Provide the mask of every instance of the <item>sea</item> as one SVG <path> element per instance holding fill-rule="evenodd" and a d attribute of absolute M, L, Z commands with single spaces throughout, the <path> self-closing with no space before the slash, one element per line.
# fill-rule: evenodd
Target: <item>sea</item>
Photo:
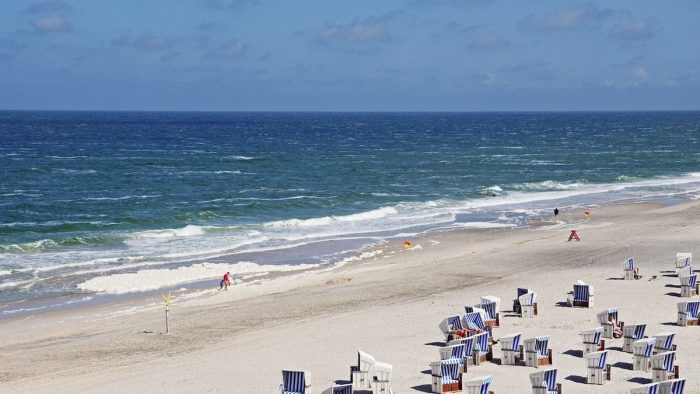
<path fill-rule="evenodd" d="M 239 280 L 261 277 L 266 274 L 339 264 L 366 256 L 367 250 L 393 240 L 412 240 L 419 234 L 468 228 L 526 227 L 535 220 L 552 216 L 552 210 L 583 209 L 609 204 L 647 202 L 676 203 L 700 198 L 700 112 L 419 113 L 269 113 L 0 111 L 0 318 L 92 299 L 101 295 L 131 294 L 192 286 L 204 282 L 216 287 L 223 272 L 230 271 Z"/>

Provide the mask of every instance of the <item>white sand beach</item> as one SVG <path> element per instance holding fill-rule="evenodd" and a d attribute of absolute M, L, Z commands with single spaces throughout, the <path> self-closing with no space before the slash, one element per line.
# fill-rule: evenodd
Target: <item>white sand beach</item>
<path fill-rule="evenodd" d="M 429 362 L 439 360 L 438 350 L 444 338 L 437 326 L 446 315 L 464 314 L 464 305 L 475 305 L 483 294 L 502 298 L 501 326 L 494 329 L 495 339 L 519 331 L 526 337 L 549 335 L 553 358 L 564 393 L 624 393 L 651 380 L 651 372 L 631 371 L 632 355 L 621 351 L 622 339 L 607 340 L 613 380 L 603 386 L 585 385 L 586 363 L 577 353 L 582 348 L 580 331 L 598 326 L 596 313 L 610 307 L 620 307 L 620 319 L 627 324 L 646 323 L 649 336 L 665 331 L 675 331 L 681 377 L 688 378 L 686 393 L 700 393 L 700 327 L 679 327 L 675 325 L 680 292 L 678 279 L 672 275 L 676 252 L 699 252 L 700 204 L 694 202 L 671 206 L 640 204 L 590 208 L 591 218 L 584 222 L 583 209 L 561 213 L 559 223 L 534 223 L 530 228 L 473 230 L 431 234 L 411 240 L 415 247 L 404 251 L 400 240 L 383 245 L 375 256 L 331 269 L 314 269 L 220 292 L 216 290 L 175 298 L 170 315 L 170 333 L 164 335 L 163 310 L 160 298 L 147 297 L 0 321 L 0 393 L 55 393 L 59 392 L 140 393 L 278 393 L 282 369 L 310 370 L 313 393 L 320 393 L 337 380 L 347 380 L 359 348 L 394 366 L 392 384 L 394 393 L 430 392 Z M 495 375 L 491 389 L 497 393 L 531 393 L 528 376 L 535 368 L 487 363 L 469 369 L 467 376 Z M 538 291 L 539 315 L 533 319 L 522 319 L 507 312 L 519 286 Z M 560 307 L 577 278 L 595 286 L 595 307 L 589 309 Z M 622 281 L 622 262 L 633 256 L 645 278 L 634 281 Z M 566 242 L 571 228 L 578 231 L 582 242 Z M 500 347 L 496 344 L 493 357 L 500 359 Z"/>

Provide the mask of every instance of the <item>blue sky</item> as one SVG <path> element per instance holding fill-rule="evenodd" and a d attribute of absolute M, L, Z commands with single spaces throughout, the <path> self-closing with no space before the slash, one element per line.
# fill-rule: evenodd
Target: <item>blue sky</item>
<path fill-rule="evenodd" d="M 700 2 L 693 0 L 655 1 L 441 0 L 409 0 L 397 1 L 351 0 L 266 1 L 262 0 L 77 0 L 29 1 L 3 0 L 0 7 L 0 109 L 157 110 L 321 110 L 370 111 L 591 110 L 700 109 Z"/>

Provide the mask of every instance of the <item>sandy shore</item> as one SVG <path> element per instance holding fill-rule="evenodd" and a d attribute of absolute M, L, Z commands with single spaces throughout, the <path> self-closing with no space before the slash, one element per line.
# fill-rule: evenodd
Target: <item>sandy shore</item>
<path fill-rule="evenodd" d="M 674 267 L 675 252 L 688 251 L 699 254 L 697 236 L 700 229 L 700 203 L 691 203 L 667 207 L 640 204 L 591 209 L 591 219 L 584 223 L 582 211 L 563 213 L 558 224 L 544 223 L 525 229 L 500 229 L 432 234 L 413 240 L 416 247 L 404 251 L 399 241 L 383 245 L 381 255 L 335 268 L 314 271 L 221 292 L 209 291 L 176 298 L 170 314 L 170 334 L 163 334 L 163 308 L 159 299 L 150 297 L 0 321 L 0 392 L 200 392 L 277 393 L 282 368 L 310 370 L 314 393 L 320 393 L 337 380 L 346 380 L 359 348 L 394 366 L 393 392 L 430 392 L 429 362 L 439 360 L 438 349 L 443 339 L 437 325 L 446 315 L 463 313 L 463 306 L 477 303 L 481 295 L 491 294 L 502 298 L 507 311 L 518 287 L 528 287 L 539 292 L 539 317 L 532 319 L 504 316 L 494 334 L 496 338 L 519 331 L 526 337 L 549 334 L 564 393 L 623 393 L 650 380 L 652 374 L 631 370 L 632 355 L 615 349 L 622 346 L 622 340 L 608 340 L 613 381 L 602 387 L 580 383 L 586 372 L 585 361 L 571 351 L 581 349 L 580 331 L 597 326 L 596 313 L 609 307 L 620 306 L 620 318 L 628 324 L 647 323 L 647 335 L 675 330 L 681 376 L 688 378 L 686 393 L 700 393 L 699 327 L 675 327 L 678 286 L 678 278 L 663 276 Z M 529 375 L 534 368 L 487 363 L 469 370 L 469 376 L 495 375 L 492 389 L 499 393 L 530 393 Z M 559 307 L 577 278 L 595 286 L 596 307 L 590 309 Z M 645 277 L 638 281 L 622 281 L 621 263 L 633 256 Z M 582 242 L 566 242 L 571 228 L 578 229 Z M 659 275 L 656 281 L 645 280 L 652 275 Z"/>

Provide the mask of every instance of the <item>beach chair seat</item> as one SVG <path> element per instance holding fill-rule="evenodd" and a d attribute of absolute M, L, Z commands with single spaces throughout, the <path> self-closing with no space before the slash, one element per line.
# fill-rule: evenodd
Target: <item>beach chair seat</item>
<path fill-rule="evenodd" d="M 631 394 L 659 394 L 659 383 L 654 383 L 646 385 L 645 385 L 641 387 L 638 387 L 631 389 Z"/>
<path fill-rule="evenodd" d="M 584 348 L 583 351 L 583 355 L 594 352 L 605 350 L 605 340 L 601 339 L 604 331 L 603 327 L 598 327 L 590 329 L 584 331 L 580 333 L 581 337 L 582 335 Z"/>
<path fill-rule="evenodd" d="M 583 307 L 590 308 L 594 306 L 594 291 L 593 286 L 585 284 L 584 282 L 579 280 L 573 286 L 573 292 L 568 293 L 567 302 L 570 307 Z"/>
<path fill-rule="evenodd" d="M 601 385 L 606 381 L 611 381 L 611 365 L 606 363 L 607 360 L 608 350 L 595 352 L 584 355 L 587 363 L 587 383 Z"/>
<path fill-rule="evenodd" d="M 603 337 L 610 339 L 614 337 L 614 322 L 624 327 L 624 323 L 619 321 L 619 312 L 617 307 L 613 308 L 610 308 L 597 314 L 598 321 L 604 329 Z"/>
<path fill-rule="evenodd" d="M 461 317 L 457 315 L 452 315 L 454 316 L 449 316 L 444 319 L 439 325 L 439 327 L 445 337 L 445 341 L 449 341 L 448 340 L 450 336 L 452 327 L 458 330 L 464 329 L 464 324 L 463 326 Z"/>
<path fill-rule="evenodd" d="M 519 362 L 520 348 L 520 343 L 522 335 L 521 333 L 515 333 L 500 338 L 501 350 L 502 355 L 501 360 L 501 365 L 515 365 Z"/>
<path fill-rule="evenodd" d="M 487 327 L 485 323 L 485 311 L 480 308 L 473 307 L 471 312 L 467 312 L 462 319 L 463 326 L 469 330 L 475 330 L 486 331 L 491 332 L 491 327 Z M 470 310 L 470 307 L 465 307 L 465 310 Z"/>
<path fill-rule="evenodd" d="M 489 390 L 489 386 L 493 380 L 493 375 L 484 376 L 471 379 L 465 382 L 464 383 L 465 388 L 463 392 L 467 394 L 494 394 L 494 392 Z"/>
<path fill-rule="evenodd" d="M 679 276 L 680 283 L 681 287 L 681 297 L 691 297 L 699 294 L 700 290 L 700 286 L 698 284 L 698 278 L 697 274 L 694 274 L 686 276 Z"/>
<path fill-rule="evenodd" d="M 679 367 L 673 364 L 675 363 L 676 352 L 674 351 L 656 354 L 650 357 L 650 362 L 652 370 L 652 383 L 661 382 L 679 378 Z"/>
<path fill-rule="evenodd" d="M 520 314 L 522 318 L 534 318 L 538 313 L 537 303 L 536 301 L 537 297 L 537 293 L 532 291 L 528 291 L 528 292 L 518 297 L 518 302 L 520 310 Z"/>
<path fill-rule="evenodd" d="M 629 353 L 633 353 L 632 344 L 636 341 L 644 338 L 646 328 L 646 324 L 633 324 L 629 325 L 625 325 L 622 329 L 623 329 L 623 351 Z"/>
<path fill-rule="evenodd" d="M 490 335 L 487 331 L 479 334 L 474 335 L 473 360 L 473 365 L 479 365 L 484 362 L 491 361 L 493 357 L 493 353 L 490 339 Z"/>
<path fill-rule="evenodd" d="M 531 291 L 532 290 L 530 290 L 526 288 L 517 288 L 517 293 L 516 297 L 513 301 L 513 306 L 512 308 L 514 313 L 516 313 L 520 314 L 521 312 L 520 307 L 520 303 L 519 299 L 522 295 L 526 294 Z"/>
<path fill-rule="evenodd" d="M 638 370 L 648 372 L 650 365 L 650 357 L 653 355 L 653 351 L 656 340 L 653 336 L 652 338 L 646 338 L 635 341 L 632 346 L 633 350 L 633 355 L 634 359 L 633 366 L 633 370 Z"/>
<path fill-rule="evenodd" d="M 536 372 L 529 375 L 530 381 L 531 381 L 532 391 L 533 394 L 561 394 L 561 385 L 556 382 L 557 373 L 557 369 L 551 369 L 549 370 Z"/>
<path fill-rule="evenodd" d="M 686 382 L 685 378 L 681 379 L 674 379 L 667 381 L 659 383 L 659 389 L 658 394 L 684 394 L 684 391 Z"/>
<path fill-rule="evenodd" d="M 464 338 L 457 340 L 452 341 L 447 345 L 454 345 L 461 344 L 463 347 L 463 365 L 465 373 L 468 366 L 473 365 L 474 355 L 474 351 L 475 335 L 470 337 Z"/>
<path fill-rule="evenodd" d="M 353 394 L 353 389 L 352 384 L 345 384 L 341 385 L 334 385 L 330 388 L 324 391 L 323 394 Z"/>
<path fill-rule="evenodd" d="M 677 325 L 682 326 L 698 326 L 698 313 L 700 310 L 700 301 L 690 301 L 688 302 L 682 302 L 677 304 L 678 316 L 677 321 Z"/>
<path fill-rule="evenodd" d="M 300 371 L 282 370 L 282 380 L 283 382 L 280 386 L 280 394 L 310 394 L 310 374 L 306 371 Z"/>
<path fill-rule="evenodd" d="M 351 373 L 350 380 L 354 390 L 367 390 L 371 389 L 374 378 L 376 374 L 375 370 L 376 366 L 376 361 L 373 356 L 360 350 L 358 352 L 358 361 L 356 366 L 351 366 Z"/>
<path fill-rule="evenodd" d="M 373 394 L 392 394 L 391 385 L 391 379 L 393 372 L 393 366 L 390 364 L 382 362 L 376 362 L 375 367 L 375 374 L 374 379 L 372 383 L 372 390 Z"/>
<path fill-rule="evenodd" d="M 671 351 L 675 351 L 676 347 L 673 343 L 675 336 L 676 332 L 664 332 L 654 335 L 656 339 L 654 349 L 654 354 L 659 353 Z"/>
<path fill-rule="evenodd" d="M 552 356 L 552 351 L 549 347 L 549 336 L 539 336 L 534 338 L 525 339 L 524 344 L 524 355 L 527 366 L 537 368 L 542 365 L 550 365 L 553 363 Z"/>
<path fill-rule="evenodd" d="M 638 274 L 638 270 L 635 264 L 634 258 L 629 258 L 623 265 L 624 279 L 627 280 L 632 280 L 639 279 L 642 277 Z"/>
<path fill-rule="evenodd" d="M 678 277 L 680 278 L 689 276 L 693 275 L 693 267 L 689 265 L 681 268 L 677 268 L 676 271 Z"/>
<path fill-rule="evenodd" d="M 431 363 L 432 387 L 432 392 L 441 394 L 444 393 L 459 392 L 462 388 L 462 369 L 460 360 L 456 359 L 449 359 Z"/>

